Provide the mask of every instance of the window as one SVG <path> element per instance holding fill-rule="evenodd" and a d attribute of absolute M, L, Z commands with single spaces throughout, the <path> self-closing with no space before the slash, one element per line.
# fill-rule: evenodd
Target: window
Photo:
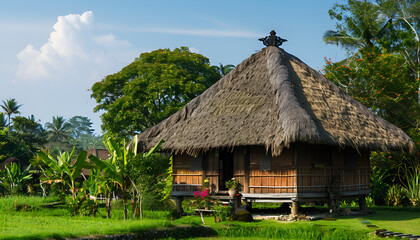
<path fill-rule="evenodd" d="M 263 171 L 270 171 L 272 166 L 272 158 L 271 151 L 268 151 L 266 154 L 265 151 L 261 151 L 259 156 L 260 162 L 260 170 Z"/>
<path fill-rule="evenodd" d="M 190 161 L 190 170 L 193 171 L 201 171 L 202 169 L 202 162 L 203 158 L 202 155 L 200 155 L 196 157 L 191 156 Z"/>

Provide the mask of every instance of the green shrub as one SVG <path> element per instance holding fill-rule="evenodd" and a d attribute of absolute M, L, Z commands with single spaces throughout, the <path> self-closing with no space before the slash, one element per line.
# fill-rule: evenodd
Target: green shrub
<path fill-rule="evenodd" d="M 223 205 L 219 204 L 221 205 L 217 205 L 213 206 L 214 214 L 216 223 L 217 222 L 225 221 L 231 219 L 232 215 L 232 208 L 231 206 L 227 206 Z"/>
<path fill-rule="evenodd" d="M 176 209 L 175 203 L 170 198 L 162 199 L 158 196 L 153 194 L 145 194 L 143 197 L 142 201 L 142 205 L 144 210 L 157 211 L 162 211 Z"/>
<path fill-rule="evenodd" d="M 366 199 L 366 203 L 367 207 L 374 207 L 375 205 L 375 203 L 372 197 L 370 196 L 368 196 L 364 199 Z"/>
<path fill-rule="evenodd" d="M 371 181 L 370 186 L 371 192 L 371 196 L 374 201 L 375 205 L 385 205 L 385 201 L 389 187 L 389 185 L 385 182 L 384 181 L 386 173 L 387 172 L 382 172 L 379 168 L 374 166 L 371 173 L 370 180 Z"/>
<path fill-rule="evenodd" d="M 392 185 L 389 189 L 387 193 L 386 199 L 386 203 L 391 206 L 402 206 L 407 205 L 408 200 L 407 195 L 407 190 L 403 187 L 400 185 Z"/>
<path fill-rule="evenodd" d="M 411 202 L 413 206 L 420 207 L 420 166 L 415 166 L 405 171 L 407 173 L 405 174 L 407 181 L 407 189 L 406 187 L 407 196 Z"/>

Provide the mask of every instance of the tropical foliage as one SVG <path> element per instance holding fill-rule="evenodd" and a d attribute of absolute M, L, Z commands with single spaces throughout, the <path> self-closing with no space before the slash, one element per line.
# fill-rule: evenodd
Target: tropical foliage
<path fill-rule="evenodd" d="M 181 47 L 173 50 L 165 49 L 161 49 L 147 53 L 143 53 L 133 62 L 125 67 L 117 73 L 105 77 L 102 81 L 95 83 L 92 87 L 92 97 L 95 98 L 98 104 L 94 111 L 104 110 L 106 112 L 102 114 L 102 129 L 107 131 L 108 134 L 120 136 L 132 136 L 158 123 L 172 114 L 181 108 L 192 99 L 200 94 L 209 87 L 221 77 L 219 70 L 210 66 L 209 59 L 199 54 L 193 53 L 186 47 Z"/>
<path fill-rule="evenodd" d="M 23 192 L 22 188 L 24 188 L 26 183 L 30 180 L 32 179 L 32 174 L 29 174 L 29 170 L 31 166 L 29 166 L 24 170 L 22 172 L 20 164 L 16 163 L 11 163 L 13 164 L 6 164 L 4 171 L 0 171 L 0 187 L 1 185 L 7 191 L 5 192 L 11 195 L 15 195 L 19 193 L 19 192 Z"/>
<path fill-rule="evenodd" d="M 5 100 L 7 101 L 2 100 L 3 104 L 1 105 L 0 106 L 3 110 L 5 114 L 6 114 L 8 118 L 7 122 L 8 132 L 8 137 L 9 135 L 11 123 L 11 116 L 14 114 L 20 114 L 19 108 L 23 105 L 18 105 L 17 101 L 13 98 L 10 99 Z M 3 119 L 2 121 L 4 121 Z"/>
<path fill-rule="evenodd" d="M 348 0 L 341 4 L 336 4 L 329 12 L 330 17 L 336 21 L 336 30 L 328 30 L 324 36 L 324 42 L 331 44 L 336 44 L 347 49 L 348 57 L 342 61 L 334 62 L 326 57 L 326 65 L 323 70 L 326 77 L 337 84 L 341 89 L 379 115 L 404 130 L 420 148 L 420 82 L 419 78 L 420 66 L 420 43 L 419 39 L 420 9 L 420 2 L 409 0 L 379 0 L 373 1 L 363 0 Z M 385 200 L 390 204 L 396 205 L 405 204 L 403 199 L 406 192 L 414 197 L 419 186 L 416 176 L 419 169 L 418 156 L 403 154 L 377 153 L 373 152 L 371 159 L 371 163 L 373 167 L 371 182 L 372 197 L 376 204 L 385 204 Z M 409 167 L 404 167 L 408 162 L 415 162 Z"/>

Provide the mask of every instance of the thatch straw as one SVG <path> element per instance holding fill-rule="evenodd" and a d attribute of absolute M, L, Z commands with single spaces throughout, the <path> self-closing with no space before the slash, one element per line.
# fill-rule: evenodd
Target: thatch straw
<path fill-rule="evenodd" d="M 316 71 L 312 69 L 298 59 L 278 47 L 270 46 L 255 54 L 241 63 L 227 75 L 199 96 L 194 99 L 183 108 L 162 122 L 138 135 L 139 141 L 139 149 L 145 150 L 149 149 L 162 139 L 166 141 L 162 150 L 177 154 L 182 153 L 193 155 L 213 149 L 257 145 L 264 146 L 275 155 L 279 155 L 284 147 L 288 147 L 295 142 L 305 142 L 313 144 L 323 144 L 349 146 L 358 149 L 368 149 L 384 151 L 393 150 L 415 152 L 415 146 L 412 140 L 400 129 L 384 120 L 350 97 Z"/>

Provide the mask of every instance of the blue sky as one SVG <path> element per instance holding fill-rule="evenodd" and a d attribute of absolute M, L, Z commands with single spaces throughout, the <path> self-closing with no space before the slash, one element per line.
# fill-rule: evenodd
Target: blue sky
<path fill-rule="evenodd" d="M 344 58 L 345 51 L 336 46 L 323 44 L 322 35 L 326 30 L 335 28 L 335 22 L 329 19 L 328 10 L 333 6 L 334 1 L 323 0 L 317 1 L 243 1 L 109 1 L 105 0 L 73 1 L 10 1 L 0 0 L 0 100 L 14 98 L 22 105 L 21 112 L 24 117 L 32 114 L 44 124 L 52 120 L 52 116 L 63 116 L 67 118 L 78 115 L 89 117 L 93 122 L 96 133 L 100 133 L 100 113 L 92 113 L 96 102 L 90 98 L 90 88 L 94 82 L 99 81 L 106 75 L 114 73 L 131 62 L 141 53 L 163 48 L 173 48 L 184 46 L 209 58 L 212 65 L 225 64 L 237 64 L 264 47 L 257 39 L 266 36 L 273 28 L 279 36 L 288 40 L 282 47 L 288 52 L 296 56 L 313 68 L 319 70 L 324 65 L 324 57 L 340 60 Z"/>

